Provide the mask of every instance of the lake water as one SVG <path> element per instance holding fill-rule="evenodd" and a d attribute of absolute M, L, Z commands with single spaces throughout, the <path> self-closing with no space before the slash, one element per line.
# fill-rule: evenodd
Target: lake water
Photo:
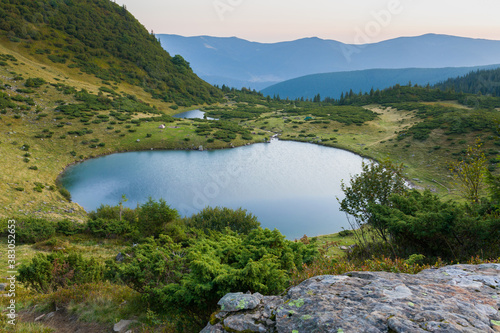
<path fill-rule="evenodd" d="M 197 119 L 204 119 L 204 114 L 206 113 L 197 109 L 196 110 L 192 110 L 180 113 L 173 116 L 175 118 Z M 206 119 L 210 120 L 214 120 L 214 118 L 207 117 Z"/>
<path fill-rule="evenodd" d="M 345 214 L 340 212 L 336 197 L 342 197 L 340 186 L 341 180 L 348 182 L 350 175 L 360 173 L 363 159 L 358 155 L 342 150 L 298 142 L 274 140 L 269 144 L 264 143 L 224 150 L 204 151 L 151 151 L 120 153 L 94 159 L 69 167 L 62 178 L 63 184 L 71 193 L 73 201 L 78 203 L 88 211 L 94 210 L 102 204 L 117 205 L 124 193 L 129 200 L 124 204 L 131 207 L 146 202 L 149 196 L 156 200 L 163 198 L 171 207 L 175 208 L 184 216 L 189 216 L 208 206 L 223 206 L 235 209 L 242 207 L 257 216 L 263 227 L 278 229 L 290 239 L 299 238 L 305 234 L 312 236 L 336 232 L 349 227 Z"/>

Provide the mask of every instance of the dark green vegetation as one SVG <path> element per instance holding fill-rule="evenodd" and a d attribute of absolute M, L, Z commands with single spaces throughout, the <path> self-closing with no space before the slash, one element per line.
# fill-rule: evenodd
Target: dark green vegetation
<path fill-rule="evenodd" d="M 500 96 L 500 68 L 495 69 L 485 70 L 477 70 L 456 78 L 452 78 L 434 85 L 435 88 L 439 88 L 445 90 L 452 89 L 456 91 L 467 93 L 485 95 Z"/>
<path fill-rule="evenodd" d="M 48 254 L 39 252 L 19 268 L 19 281 L 36 292 L 49 295 L 87 284 L 110 283 L 120 288 L 127 286 L 139 293 L 138 299 L 145 315 L 147 309 L 160 319 L 165 319 L 176 324 L 177 328 L 192 332 L 202 327 L 216 307 L 217 301 L 228 292 L 249 291 L 269 294 L 280 293 L 288 287 L 292 272 L 313 261 L 319 254 L 314 242 L 290 242 L 277 230 L 262 229 L 255 217 L 240 209 L 235 211 L 225 208 L 208 208 L 189 218 L 180 219 L 177 212 L 169 207 L 164 201 L 149 201 L 135 209 L 123 208 L 119 206 L 103 206 L 91 213 L 85 224 L 68 221 L 51 222 L 43 219 L 17 219 L 23 223 L 19 227 L 19 240 L 38 248 L 52 251 Z M 109 257 L 104 260 L 86 256 L 67 248 L 67 239 L 77 242 L 82 239 L 113 244 L 115 249 L 121 249 L 120 260 Z M 7 220 L 3 220 L 1 233 L 4 238 L 7 234 Z M 56 306 L 68 306 L 64 300 L 58 300 Z M 133 241 L 135 245 L 127 247 Z"/>
<path fill-rule="evenodd" d="M 152 94 L 154 98 L 184 106 L 217 102 L 221 97 L 220 92 L 198 78 L 192 71 L 188 63 L 179 55 L 172 57 L 164 51 L 153 33 L 149 33 L 126 9 L 108 0 L 70 1 L 54 0 L 50 1 L 2 0 L 0 4 L 0 30 L 10 41 L 20 43 L 32 53 L 45 56 L 52 62 L 73 68 L 78 68 L 83 72 L 94 75 L 111 85 L 125 82 L 132 85 L 138 86 Z"/>
<path fill-rule="evenodd" d="M 356 233 L 358 246 L 352 255 L 364 257 L 384 253 L 389 256 L 408 258 L 412 255 L 420 255 L 433 262 L 438 258 L 448 260 L 463 261 L 478 255 L 488 258 L 496 258 L 500 256 L 500 226 L 498 194 L 498 178 L 489 173 L 490 190 L 491 196 L 479 199 L 466 193 L 463 194 L 469 201 L 465 203 L 454 201 L 445 201 L 429 191 L 421 192 L 405 189 L 401 167 L 385 162 L 378 165 L 364 165 L 362 174 L 352 177 L 349 186 L 342 186 L 346 196 L 341 202 L 341 210 L 352 216 L 352 223 Z M 468 157 L 455 172 L 460 174 L 464 186 L 473 190 L 480 186 L 486 172 L 485 163 L 471 155 L 481 156 L 479 146 L 468 154 Z M 369 238 L 369 230 L 376 232 Z"/>

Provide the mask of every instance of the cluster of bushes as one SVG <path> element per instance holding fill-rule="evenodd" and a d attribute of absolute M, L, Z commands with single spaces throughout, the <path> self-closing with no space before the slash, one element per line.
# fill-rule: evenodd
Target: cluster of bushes
<path fill-rule="evenodd" d="M 372 221 L 379 228 L 384 228 L 390 236 L 390 242 L 396 254 L 402 257 L 408 257 L 412 254 L 422 254 L 429 258 L 439 257 L 448 260 L 463 260 L 479 254 L 487 258 L 494 258 L 500 256 L 500 218 L 493 211 L 491 201 L 485 200 L 480 203 L 472 205 L 461 204 L 451 201 L 443 202 L 435 195 L 426 190 L 423 194 L 414 190 L 402 195 L 392 195 L 387 205 L 376 204 L 371 207 Z"/>
<path fill-rule="evenodd" d="M 288 241 L 278 231 L 258 228 L 252 230 L 247 234 L 237 234 L 229 230 L 199 234 L 190 239 L 191 245 L 185 248 L 167 236 L 161 236 L 155 240 L 151 238 L 141 244 L 126 250 L 128 255 L 123 264 L 116 264 L 116 276 L 136 290 L 142 293 L 154 311 L 161 312 L 167 310 L 171 313 L 197 320 L 202 324 L 215 309 L 217 301 L 228 292 L 241 291 L 259 292 L 263 294 L 273 294 L 282 292 L 289 286 L 288 282 L 290 271 L 312 261 L 316 253 L 313 248 L 302 243 Z"/>
<path fill-rule="evenodd" d="M 299 115 L 304 116 L 311 115 L 315 117 L 320 117 L 324 120 L 333 120 L 348 125 L 355 124 L 360 125 L 368 121 L 374 120 L 377 116 L 377 114 L 360 106 L 339 106 L 327 105 L 319 107 L 318 108 L 317 103 L 308 103 L 304 102 L 298 104 L 299 107 L 286 109 L 287 116 L 295 116 Z M 300 106 L 302 104 L 305 106 Z"/>
<path fill-rule="evenodd" d="M 254 119 L 259 118 L 262 113 L 268 112 L 268 109 L 266 108 L 251 106 L 247 104 L 238 103 L 237 109 L 216 107 L 209 107 L 205 108 L 207 116 L 218 119 Z"/>
<path fill-rule="evenodd" d="M 27 87 L 38 88 L 47 83 L 43 78 L 28 78 L 25 82 L 24 86 L 25 85 Z"/>
<path fill-rule="evenodd" d="M 89 214 L 89 219 L 84 225 L 68 221 L 51 222 L 43 219 L 19 218 L 18 240 L 28 243 L 46 244 L 59 235 L 87 234 L 97 238 L 117 238 L 134 244 L 123 251 L 123 261 L 108 260 L 104 263 L 71 252 L 59 251 L 48 254 L 39 253 L 28 263 L 19 268 L 19 281 L 39 292 L 50 292 L 73 285 L 107 280 L 116 284 L 126 284 L 143 295 L 142 299 L 149 308 L 157 313 L 176 317 L 180 325 L 188 325 L 190 330 L 201 327 L 216 308 L 217 301 L 228 292 L 249 291 L 270 294 L 280 293 L 288 287 L 291 272 L 301 270 L 304 264 L 311 264 L 318 254 L 315 244 L 289 241 L 277 230 L 262 229 L 256 217 L 242 209 L 234 210 L 226 208 L 206 208 L 201 212 L 188 218 L 180 218 L 176 210 L 169 207 L 163 200 L 155 201 L 151 199 L 134 210 L 121 206 L 102 206 Z"/>
<path fill-rule="evenodd" d="M 443 201 L 436 195 L 429 191 L 421 192 L 407 189 L 402 174 L 402 166 L 396 166 L 388 162 L 377 164 L 364 164 L 363 173 L 352 178 L 349 185 L 341 184 L 346 197 L 340 201 L 341 210 L 349 215 L 359 245 L 354 253 L 364 258 L 383 254 L 388 256 L 407 258 L 415 254 L 422 255 L 432 261 L 440 258 L 449 261 L 463 261 L 478 255 L 488 258 L 496 258 L 500 256 L 500 219 L 498 215 L 499 178 L 490 174 L 490 185 L 491 197 L 479 199 L 477 190 L 481 184 L 481 178 L 474 175 L 484 173 L 485 164 L 469 158 L 460 163 L 460 167 L 455 170 L 459 175 L 458 179 L 464 187 L 464 195 L 469 202 Z"/>
<path fill-rule="evenodd" d="M 67 255 L 59 252 L 49 254 L 37 253 L 28 265 L 21 265 L 19 269 L 19 281 L 39 292 L 51 292 L 61 288 L 76 284 L 81 284 L 102 281 L 104 272 L 104 265 L 93 258 L 83 258 L 81 254 L 71 253 Z"/>
<path fill-rule="evenodd" d="M 423 141 L 427 139 L 432 131 L 439 128 L 444 129 L 446 135 L 471 133 L 469 132 L 482 131 L 496 132 L 496 123 L 499 119 L 497 112 L 493 110 L 478 109 L 473 111 L 436 104 L 432 105 L 417 103 L 405 102 L 407 103 L 390 103 L 386 105 L 400 110 L 415 111 L 415 115 L 422 120 L 408 129 L 408 130 L 401 133 L 398 138 L 403 139 L 407 134 L 412 135 L 414 139 Z"/>
<path fill-rule="evenodd" d="M 197 123 L 197 127 L 194 131 L 200 136 L 204 136 L 211 135 L 213 130 L 217 130 L 213 134 L 213 138 L 227 142 L 230 142 L 235 139 L 239 133 L 245 140 L 251 140 L 252 138 L 250 131 L 236 123 L 230 121 L 224 120 L 220 120 L 218 121 L 200 121 Z"/>

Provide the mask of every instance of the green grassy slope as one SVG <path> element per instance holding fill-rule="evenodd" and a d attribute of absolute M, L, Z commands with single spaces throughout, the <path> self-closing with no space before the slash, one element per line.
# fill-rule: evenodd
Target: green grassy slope
<path fill-rule="evenodd" d="M 2 0 L 0 8 L 0 32 L 11 41 L 19 43 L 31 53 L 40 55 L 55 63 L 72 68 L 78 68 L 83 72 L 95 75 L 105 81 L 116 83 L 124 82 L 141 87 L 157 98 L 167 102 L 174 102 L 180 105 L 190 105 L 217 101 L 222 96 L 218 90 L 199 79 L 191 70 L 188 63 L 178 56 L 172 58 L 162 47 L 154 35 L 149 33 L 126 9 L 108 0 L 58 1 Z"/>
<path fill-rule="evenodd" d="M 227 126 L 223 124 L 212 124 L 202 131 L 195 132 L 202 121 L 173 120 L 169 115 L 185 110 L 187 105 L 202 105 L 219 101 L 223 95 L 220 91 L 197 78 L 182 57 L 171 58 L 161 47 L 154 36 L 150 34 L 123 8 L 107 0 L 90 1 L 0 1 L 0 152 L 2 166 L 0 174 L 0 216 L 33 214 L 50 218 L 68 217 L 78 220 L 86 218 L 84 212 L 78 205 L 68 202 L 57 189 L 56 178 L 67 165 L 88 158 L 119 151 L 149 149 L 196 149 L 201 145 L 207 148 L 224 148 L 230 146 L 224 137 L 213 137 L 220 127 L 230 128 L 223 133 L 231 135 L 231 142 L 236 145 L 251 141 L 241 126 Z M 166 124 L 167 128 L 160 130 L 159 124 Z"/>

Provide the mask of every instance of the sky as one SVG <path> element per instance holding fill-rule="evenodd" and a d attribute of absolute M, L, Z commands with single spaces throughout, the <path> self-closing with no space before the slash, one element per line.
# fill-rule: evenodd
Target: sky
<path fill-rule="evenodd" d="M 221 37 L 230 37 L 234 36 L 252 41 L 269 43 L 273 42 L 294 40 L 306 37 L 316 37 L 335 40 L 350 44 L 358 44 L 371 43 L 403 36 L 414 36 L 431 33 L 500 40 L 500 0 L 478 0 L 474 1 L 454 0 L 353 0 L 349 1 L 331 0 L 116 0 L 115 2 L 126 7 L 148 30 L 158 34 L 176 34 L 186 36 L 194 36 L 205 35 Z"/>

